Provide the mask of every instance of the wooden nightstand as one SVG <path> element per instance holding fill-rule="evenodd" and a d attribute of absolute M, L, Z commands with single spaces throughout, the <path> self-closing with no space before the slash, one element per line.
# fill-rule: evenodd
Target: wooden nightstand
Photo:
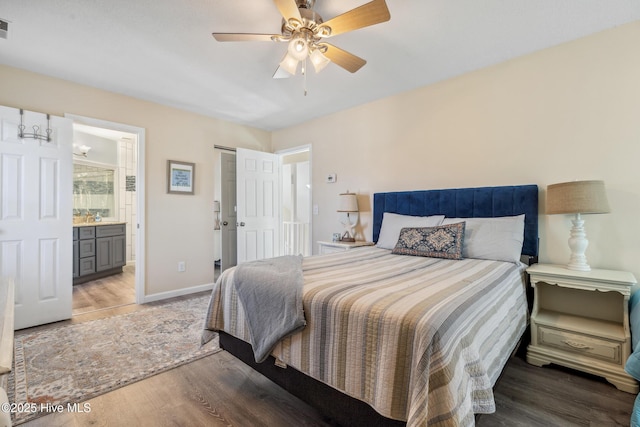
<path fill-rule="evenodd" d="M 361 247 L 374 245 L 374 243 L 365 241 L 347 242 L 343 242 L 339 241 L 335 242 L 329 241 L 318 241 L 319 249 L 319 254 L 326 254 L 345 251 Z"/>
<path fill-rule="evenodd" d="M 527 362 L 537 366 L 553 363 L 604 377 L 619 389 L 631 393 L 638 393 L 638 383 L 624 371 L 624 365 L 631 352 L 631 341 L 629 323 L 628 303 L 631 287 L 637 282 L 632 273 L 620 271 L 594 269 L 588 272 L 574 271 L 560 265 L 536 264 L 527 269 L 534 292 L 534 304 L 531 319 L 531 342 L 527 350 Z"/>

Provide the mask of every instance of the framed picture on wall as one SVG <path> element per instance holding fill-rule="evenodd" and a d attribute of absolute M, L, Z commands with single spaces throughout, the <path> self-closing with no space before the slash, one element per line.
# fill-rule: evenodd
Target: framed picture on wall
<path fill-rule="evenodd" d="M 168 193 L 175 194 L 194 194 L 195 163 L 191 163 L 171 160 L 167 160 L 167 173 Z"/>

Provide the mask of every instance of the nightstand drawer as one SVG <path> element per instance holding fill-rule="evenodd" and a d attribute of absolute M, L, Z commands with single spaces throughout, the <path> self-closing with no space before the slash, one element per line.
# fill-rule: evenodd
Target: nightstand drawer
<path fill-rule="evenodd" d="M 332 246 L 320 245 L 320 254 L 327 254 L 340 252 L 344 252 L 348 250 L 347 248 Z"/>
<path fill-rule="evenodd" d="M 540 345 L 555 348 L 572 353 L 579 354 L 616 364 L 621 366 L 621 347 L 622 343 L 593 337 L 574 332 L 561 329 L 551 328 L 542 325 L 538 325 L 538 341 Z"/>
<path fill-rule="evenodd" d="M 527 350 L 527 362 L 538 367 L 553 363 L 601 376 L 621 390 L 631 393 L 638 393 L 638 382 L 624 371 L 624 366 L 631 353 L 631 337 L 629 325 L 628 304 L 632 287 L 637 283 L 633 274 L 624 271 L 593 269 L 589 271 L 575 271 L 559 265 L 535 264 L 527 269 L 535 293 L 531 321 L 531 342 Z"/>

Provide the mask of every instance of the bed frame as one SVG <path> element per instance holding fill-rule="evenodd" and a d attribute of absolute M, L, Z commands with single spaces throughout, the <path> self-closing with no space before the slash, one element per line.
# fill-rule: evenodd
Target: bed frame
<path fill-rule="evenodd" d="M 450 217 L 495 217 L 525 214 L 525 228 L 522 254 L 529 264 L 537 261 L 538 249 L 538 188 L 535 184 L 534 185 L 510 186 L 414 191 L 378 193 L 374 194 L 373 241 L 377 241 L 382 223 L 383 212 L 388 212 L 408 215 L 421 216 L 441 214 Z M 396 427 L 405 426 L 406 422 L 390 419 L 382 416 L 366 403 L 346 395 L 339 391 L 290 367 L 283 369 L 275 366 L 275 360 L 271 355 L 264 363 L 256 363 L 251 346 L 247 343 L 221 331 L 220 336 L 220 346 L 248 365 L 291 393 L 319 410 L 325 420 L 334 425 L 361 427 Z"/>
<path fill-rule="evenodd" d="M 382 223 L 384 212 L 418 216 L 441 215 L 452 218 L 491 217 L 511 216 L 525 214 L 524 242 L 522 252 L 523 256 L 538 256 L 538 185 L 523 185 L 521 186 L 507 186 L 435 190 L 378 193 L 374 194 L 373 241 L 377 241 Z"/>

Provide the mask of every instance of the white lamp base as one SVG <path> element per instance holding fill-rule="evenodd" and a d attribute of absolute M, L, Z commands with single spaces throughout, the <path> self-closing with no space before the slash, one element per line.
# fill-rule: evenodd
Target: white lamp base
<path fill-rule="evenodd" d="M 567 268 L 571 270 L 582 271 L 590 271 L 591 269 L 586 259 L 585 252 L 589 244 L 584 228 L 584 220 L 582 220 L 579 212 L 572 221 L 573 225 L 568 242 L 571 252 L 570 260 Z"/>

